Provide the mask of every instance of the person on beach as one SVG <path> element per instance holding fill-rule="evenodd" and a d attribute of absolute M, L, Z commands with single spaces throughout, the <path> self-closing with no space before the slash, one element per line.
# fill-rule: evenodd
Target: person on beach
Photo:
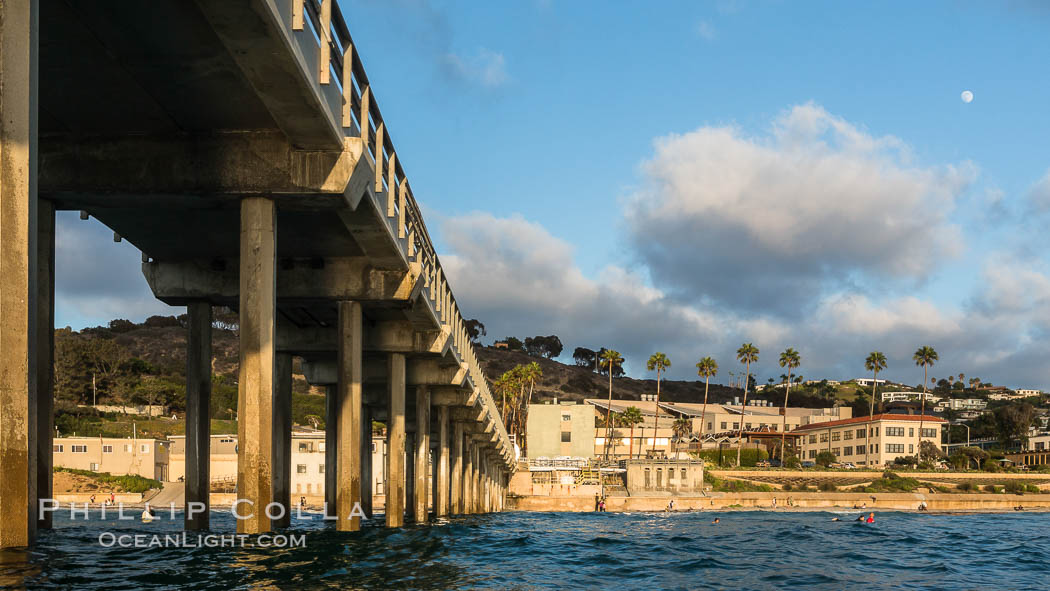
<path fill-rule="evenodd" d="M 95 504 L 96 500 L 96 497 L 93 493 L 90 498 L 90 502 L 92 505 Z"/>
<path fill-rule="evenodd" d="M 771 507 L 775 510 L 777 505 L 777 501 L 776 497 L 773 497 L 772 499 L 772 503 Z"/>
<path fill-rule="evenodd" d="M 595 506 L 594 511 L 596 512 L 600 511 L 601 501 L 599 494 L 595 493 Z"/>

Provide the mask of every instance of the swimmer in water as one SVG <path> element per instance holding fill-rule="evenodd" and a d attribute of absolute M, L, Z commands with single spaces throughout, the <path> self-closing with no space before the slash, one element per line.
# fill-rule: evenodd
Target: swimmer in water
<path fill-rule="evenodd" d="M 836 522 L 841 521 L 840 518 L 836 517 L 835 517 L 831 519 L 832 522 Z"/>
<path fill-rule="evenodd" d="M 716 517 L 711 523 L 713 524 L 717 524 L 720 523 L 720 519 Z"/>
<path fill-rule="evenodd" d="M 874 514 L 875 513 L 871 512 L 866 520 L 866 523 L 874 523 L 875 519 Z"/>

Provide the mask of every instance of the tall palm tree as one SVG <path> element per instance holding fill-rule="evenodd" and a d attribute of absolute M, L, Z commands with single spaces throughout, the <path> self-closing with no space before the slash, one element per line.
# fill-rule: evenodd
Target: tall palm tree
<path fill-rule="evenodd" d="M 790 388 L 792 370 L 800 366 L 800 354 L 792 348 L 789 348 L 780 354 L 779 365 L 783 368 L 787 368 L 786 384 L 784 402 L 781 413 L 782 415 L 782 437 L 780 453 L 781 457 L 781 467 L 785 466 L 786 424 L 786 412 Z"/>
<path fill-rule="evenodd" d="M 708 404 L 708 394 L 710 378 L 718 374 L 718 364 L 713 358 L 708 356 L 701 359 L 696 365 L 698 372 L 698 376 L 705 378 L 705 389 L 704 406 L 702 410 L 701 421 L 701 426 L 700 430 L 702 434 L 706 432 L 706 425 L 705 421 L 706 415 L 706 408 Z"/>
<path fill-rule="evenodd" d="M 865 461 L 865 466 L 870 466 L 870 437 L 873 420 L 873 413 L 876 394 L 877 382 L 877 375 L 879 371 L 884 370 L 887 366 L 887 358 L 882 352 L 874 351 L 869 354 L 865 361 L 865 366 L 867 370 L 873 372 L 873 385 L 872 394 L 869 411 L 869 424 L 866 430 Z"/>
<path fill-rule="evenodd" d="M 621 423 L 631 428 L 630 429 L 630 439 L 629 458 L 633 458 L 633 433 L 636 425 L 644 421 L 644 418 L 639 408 L 634 406 L 630 406 L 620 416 Z"/>
<path fill-rule="evenodd" d="M 921 462 L 921 448 L 925 409 L 926 393 L 926 379 L 928 374 L 928 370 L 939 359 L 936 351 L 931 346 L 922 346 L 917 350 L 913 356 L 916 366 L 923 366 L 924 371 L 923 390 L 920 409 L 919 439 L 916 451 L 917 457 Z"/>
<path fill-rule="evenodd" d="M 616 351 L 609 349 L 602 354 L 602 361 L 608 366 L 609 372 L 609 393 L 606 426 L 606 433 L 603 457 L 608 458 L 610 433 L 612 409 L 612 377 L 614 372 L 614 368 L 621 365 L 625 359 Z"/>
<path fill-rule="evenodd" d="M 979 387 L 980 383 L 980 379 L 975 377 L 971 378 L 970 377 L 969 383 L 970 387 L 975 390 Z"/>
<path fill-rule="evenodd" d="M 677 443 L 684 438 L 689 436 L 691 432 L 692 424 L 688 418 L 684 417 L 680 417 L 672 423 L 672 432 L 674 443 L 672 459 L 677 459 Z"/>
<path fill-rule="evenodd" d="M 739 426 L 738 443 L 737 466 L 740 467 L 742 447 L 743 442 L 742 437 L 745 423 L 744 423 L 746 408 L 747 395 L 750 378 L 750 365 L 758 361 L 759 355 L 759 349 L 750 343 L 744 343 L 737 351 L 737 357 L 738 361 L 745 365 L 745 374 L 743 398 L 741 406 L 741 413 Z"/>
<path fill-rule="evenodd" d="M 658 425 L 660 410 L 660 392 L 661 378 L 663 371 L 671 367 L 671 362 L 664 353 L 656 352 L 647 360 L 647 370 L 657 372 L 657 385 L 654 434 L 652 449 L 653 456 L 655 457 L 655 451 L 658 434 Z"/>

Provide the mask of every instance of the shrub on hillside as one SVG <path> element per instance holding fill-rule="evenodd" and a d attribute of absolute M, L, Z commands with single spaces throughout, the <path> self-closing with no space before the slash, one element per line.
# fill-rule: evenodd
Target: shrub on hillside
<path fill-rule="evenodd" d="M 999 489 L 996 485 L 992 484 L 988 484 L 983 487 L 984 491 L 990 493 L 998 493 Z"/>
<path fill-rule="evenodd" d="M 1005 492 L 1012 494 L 1023 494 L 1026 490 L 1025 484 L 1016 480 L 1011 480 L 1006 482 L 1003 486 Z"/>
<path fill-rule="evenodd" d="M 963 492 L 971 492 L 975 491 L 977 487 L 971 482 L 963 482 L 956 486 L 956 490 Z"/>
<path fill-rule="evenodd" d="M 91 471 L 59 467 L 52 469 L 56 472 L 65 472 L 93 478 L 101 483 L 119 486 L 123 491 L 134 493 L 143 493 L 151 489 L 158 489 L 163 487 L 162 483 L 156 480 L 136 475 L 115 475 L 105 472 L 100 473 Z"/>
<path fill-rule="evenodd" d="M 834 484 L 830 482 L 822 482 L 819 486 L 819 490 L 822 492 L 837 492 L 838 488 Z"/>

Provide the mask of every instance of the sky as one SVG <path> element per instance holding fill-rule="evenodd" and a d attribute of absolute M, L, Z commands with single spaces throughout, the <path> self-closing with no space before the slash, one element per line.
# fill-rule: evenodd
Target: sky
<path fill-rule="evenodd" d="M 874 349 L 890 358 L 885 377 L 914 384 L 923 378 L 910 356 L 922 344 L 940 353 L 931 376 L 964 375 L 997 384 L 1050 389 L 1050 259 L 1043 238 L 1050 223 L 1050 82 L 1041 65 L 1050 62 L 1050 6 L 1035 1 L 882 3 L 718 1 L 704 2 L 339 0 L 359 52 L 463 314 L 486 324 L 487 338 L 557 334 L 565 345 L 564 360 L 579 346 L 615 348 L 625 356 L 628 374 L 645 378 L 647 356 L 661 350 L 672 360 L 671 379 L 695 379 L 698 358 L 714 356 L 722 368 L 715 382 L 740 369 L 733 352 L 748 341 L 761 349 L 756 378 L 780 377 L 777 357 L 788 346 L 800 351 L 805 378 L 845 379 L 865 375 L 863 360 Z M 58 232 L 56 325 L 79 327 L 181 312 L 153 300 L 139 270 L 139 253 L 96 222 L 61 213 Z"/>

